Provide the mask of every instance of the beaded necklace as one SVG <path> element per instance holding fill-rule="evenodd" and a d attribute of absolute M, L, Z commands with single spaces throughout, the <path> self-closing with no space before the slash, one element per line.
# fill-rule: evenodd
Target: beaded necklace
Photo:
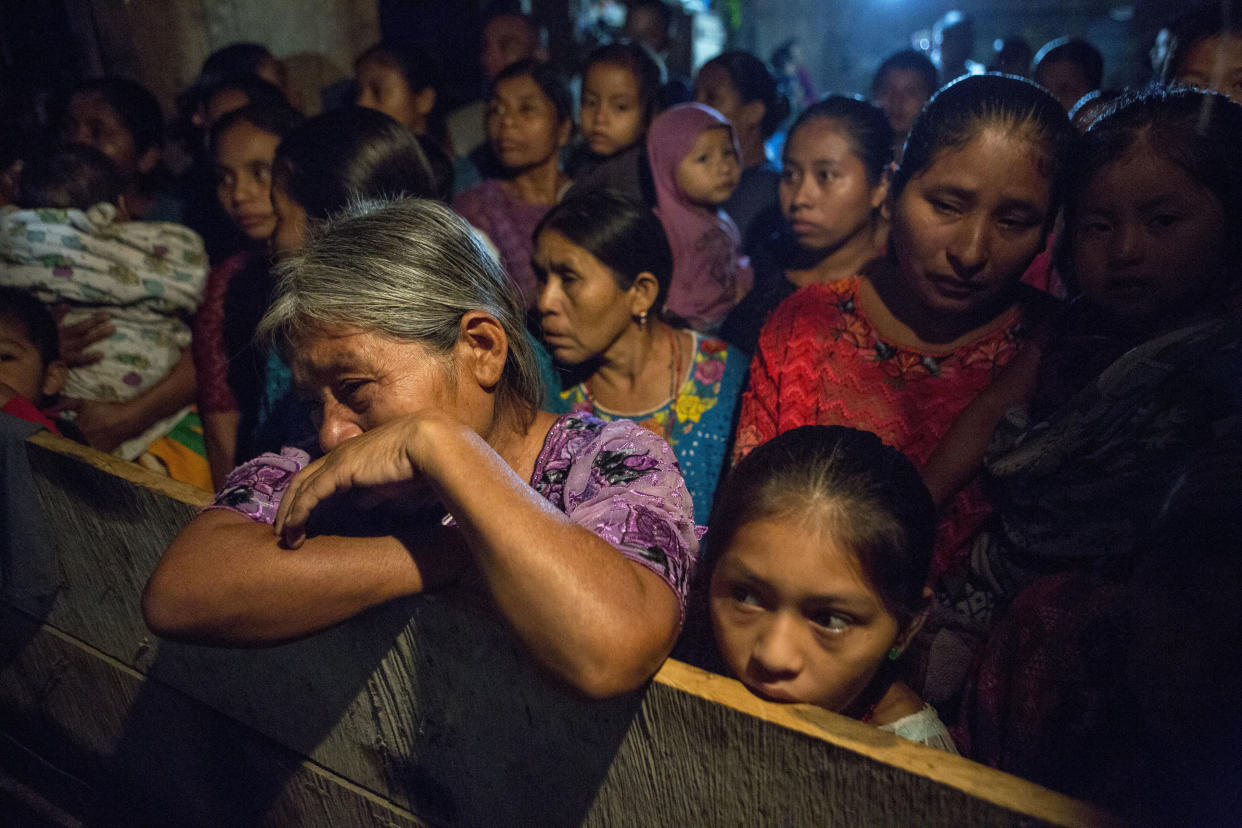
<path fill-rule="evenodd" d="M 669 373 L 670 377 L 669 392 L 669 401 L 670 409 L 663 425 L 663 436 L 667 442 L 671 436 L 675 405 L 679 385 L 678 381 L 681 362 L 681 350 L 680 338 L 675 333 L 672 326 L 667 326 L 668 338 L 670 349 Z M 591 387 L 592 377 L 588 377 L 583 383 L 587 404 L 595 411 L 596 406 Z"/>

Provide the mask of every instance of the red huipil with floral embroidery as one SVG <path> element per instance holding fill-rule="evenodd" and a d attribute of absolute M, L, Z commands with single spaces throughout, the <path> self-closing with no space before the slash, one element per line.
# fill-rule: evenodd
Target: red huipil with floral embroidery
<path fill-rule="evenodd" d="M 749 387 L 743 396 L 735 448 L 736 460 L 755 446 L 793 428 L 806 425 L 841 425 L 872 431 L 921 467 L 961 411 L 1017 352 L 1023 331 L 1021 305 L 1008 311 L 975 340 L 945 352 L 924 352 L 883 342 L 855 302 L 863 277 L 803 288 L 778 306 L 763 329 L 750 371 Z M 989 510 L 978 489 L 972 485 L 959 494 L 943 513 L 932 574 L 936 576 L 967 551 L 967 543 Z"/>

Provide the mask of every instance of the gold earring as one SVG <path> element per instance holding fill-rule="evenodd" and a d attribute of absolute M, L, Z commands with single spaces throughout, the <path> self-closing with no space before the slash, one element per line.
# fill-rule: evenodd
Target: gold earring
<path fill-rule="evenodd" d="M 641 329 L 645 330 L 648 324 L 648 311 L 644 310 L 639 313 L 638 319 L 638 323 Z"/>

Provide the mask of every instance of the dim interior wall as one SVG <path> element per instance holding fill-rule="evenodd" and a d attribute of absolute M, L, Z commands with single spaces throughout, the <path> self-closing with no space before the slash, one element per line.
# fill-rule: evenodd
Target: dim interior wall
<path fill-rule="evenodd" d="M 205 648 L 157 640 L 146 629 L 137 608 L 142 585 L 164 546 L 207 495 L 58 438 L 36 434 L 27 452 L 62 581 L 55 598 L 37 613 L 0 599 L 0 747 L 0 768 L 59 807 L 103 824 L 249 825 L 582 824 L 978 825 L 1107 824 L 1100 811 L 1029 783 L 810 706 L 780 706 L 756 698 L 735 681 L 670 661 L 645 691 L 602 702 L 585 701 L 543 678 L 504 629 L 463 595 L 443 594 L 392 602 L 303 641 L 256 650 Z M 17 751 L 38 761 L 10 761 Z"/>
<path fill-rule="evenodd" d="M 204 59 L 217 49 L 235 42 L 258 42 L 289 63 L 291 81 L 300 94 L 304 110 L 310 115 L 320 110 L 319 91 L 324 86 L 351 75 L 354 57 L 380 38 L 376 0 L 154 0 L 93 0 L 95 19 L 107 71 L 130 75 L 144 83 L 156 94 L 169 115 L 177 94 L 195 79 Z"/>

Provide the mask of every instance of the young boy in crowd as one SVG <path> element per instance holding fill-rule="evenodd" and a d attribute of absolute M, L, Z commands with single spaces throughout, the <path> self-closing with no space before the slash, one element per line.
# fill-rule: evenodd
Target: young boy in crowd
<path fill-rule="evenodd" d="M 56 325 L 50 310 L 31 294 L 11 287 L 0 287 L 0 411 L 39 424 L 56 433 L 60 433 L 60 425 L 44 412 L 64 384 L 67 373 L 66 364 L 60 359 Z"/>

